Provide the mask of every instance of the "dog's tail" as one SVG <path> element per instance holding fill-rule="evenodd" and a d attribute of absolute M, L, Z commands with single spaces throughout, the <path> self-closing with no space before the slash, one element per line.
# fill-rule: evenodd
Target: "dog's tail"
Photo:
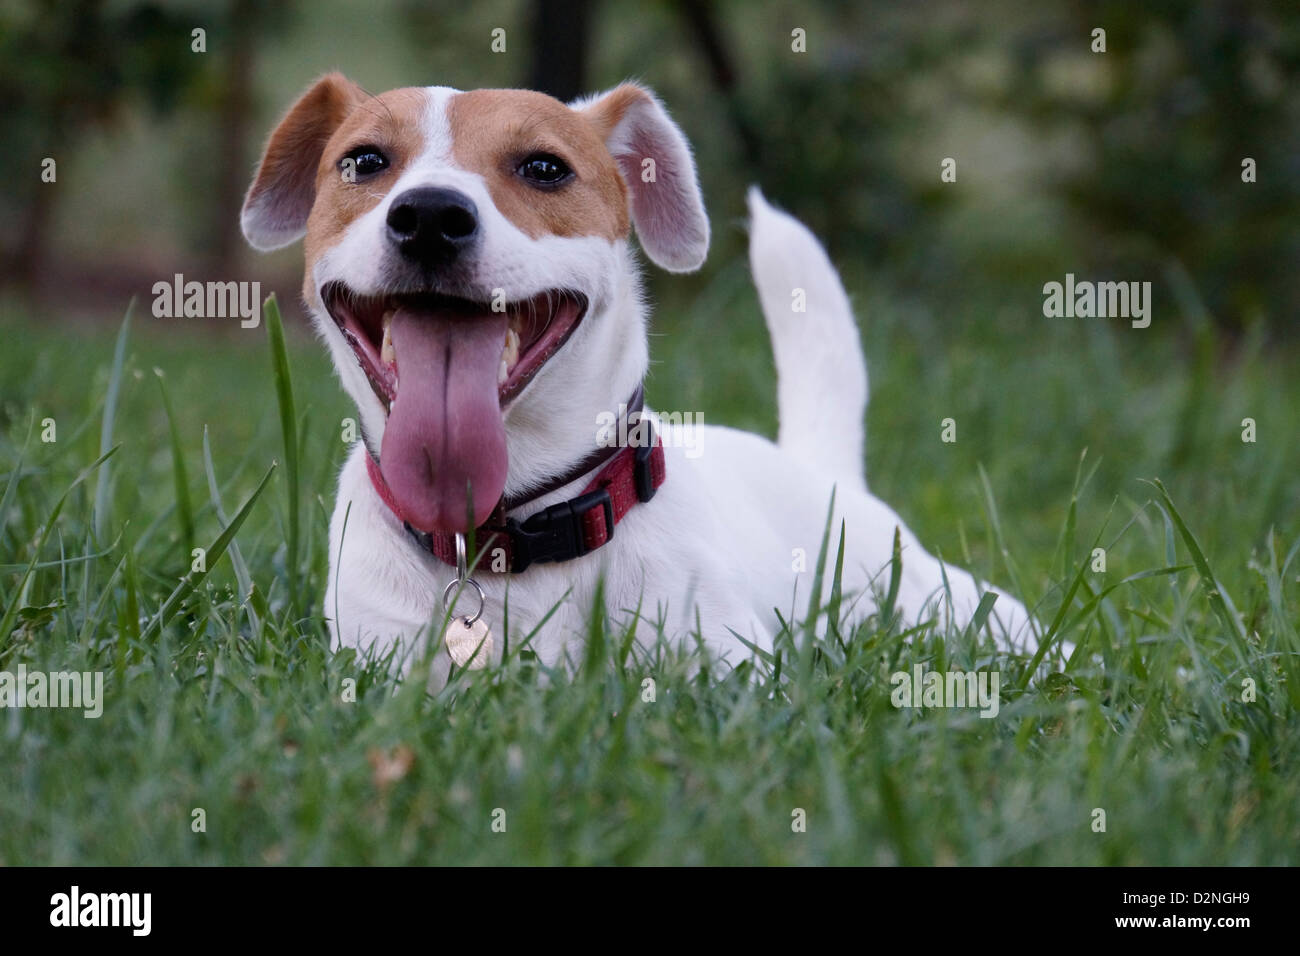
<path fill-rule="evenodd" d="M 821 468 L 841 482 L 852 481 L 865 487 L 863 451 L 865 410 L 867 399 L 867 373 L 859 337 L 846 293 L 825 252 L 808 229 L 791 216 L 770 206 L 756 186 L 747 193 L 750 216 L 750 264 L 773 345 L 778 381 L 779 445 Z"/>

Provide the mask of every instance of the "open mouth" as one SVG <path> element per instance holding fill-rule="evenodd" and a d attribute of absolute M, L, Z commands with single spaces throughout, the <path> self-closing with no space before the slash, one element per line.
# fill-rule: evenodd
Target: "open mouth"
<path fill-rule="evenodd" d="M 492 322 L 505 315 L 506 325 L 497 372 L 499 403 L 504 408 L 564 344 L 586 314 L 587 300 L 581 294 L 565 290 L 552 290 L 522 301 L 505 304 L 503 313 L 487 304 L 434 293 L 409 293 L 386 295 L 358 295 L 340 282 L 330 282 L 321 290 L 325 307 L 340 328 L 377 396 L 389 411 L 398 394 L 399 358 L 392 336 L 392 323 L 399 310 L 426 316 L 426 321 L 468 321 L 480 317 Z"/>
<path fill-rule="evenodd" d="M 578 294 L 557 289 L 499 307 L 431 292 L 359 296 L 341 283 L 329 283 L 322 290 L 323 303 L 340 328 L 388 415 L 380 452 L 380 469 L 406 521 L 424 531 L 466 532 L 487 520 L 505 487 L 507 464 L 503 411 L 567 340 L 586 313 L 587 300 Z"/>

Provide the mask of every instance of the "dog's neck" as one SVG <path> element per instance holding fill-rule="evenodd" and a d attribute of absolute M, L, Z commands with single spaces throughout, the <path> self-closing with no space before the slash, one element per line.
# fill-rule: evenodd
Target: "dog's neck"
<path fill-rule="evenodd" d="M 630 397 L 641 388 L 648 366 L 646 324 L 638 277 L 630 270 L 616 286 L 607 307 L 586 317 L 565 350 L 564 361 L 543 372 L 530 391 L 507 410 L 505 420 L 510 466 L 504 494 L 509 499 L 518 499 L 546 486 L 555 476 L 567 473 L 600 447 L 601 426 L 611 414 L 620 419 Z M 581 475 L 573 484 L 581 486 Z"/>
<path fill-rule="evenodd" d="M 613 414 L 616 420 L 627 413 L 628 400 L 641 389 L 650 362 L 640 278 L 628 256 L 627 267 L 614 283 L 602 310 L 587 315 L 564 351 L 563 359 L 534 383 L 534 391 L 506 410 L 506 443 L 511 464 L 506 481 L 506 499 L 520 499 L 544 491 L 530 505 L 546 505 L 582 488 L 597 465 L 565 485 L 549 486 L 556 476 L 565 475 L 601 447 L 602 422 Z"/>
<path fill-rule="evenodd" d="M 541 499 L 553 492 L 586 483 L 588 478 L 605 466 L 622 447 L 617 440 L 609 441 L 609 435 L 594 449 L 564 472 L 549 479 L 540 487 L 530 488 L 524 495 L 517 497 L 503 497 L 504 510 L 509 513 Z M 614 424 L 610 430 L 616 440 L 618 435 L 629 434 L 640 418 L 644 405 L 644 385 L 638 385 L 633 394 L 628 397 L 610 417 Z"/>

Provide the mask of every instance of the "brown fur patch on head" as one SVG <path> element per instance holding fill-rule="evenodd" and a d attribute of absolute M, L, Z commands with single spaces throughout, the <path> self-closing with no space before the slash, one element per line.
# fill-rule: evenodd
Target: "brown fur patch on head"
<path fill-rule="evenodd" d="M 606 132 L 583 114 L 544 94 L 521 90 L 478 90 L 455 94 L 447 104 L 454 159 L 458 165 L 483 177 L 496 208 L 532 239 L 548 234 L 560 236 L 600 236 L 611 240 L 627 236 L 630 228 L 627 189 L 604 142 Z M 557 189 L 545 190 L 530 186 L 517 172 L 520 163 L 538 151 L 555 155 L 571 168 L 575 177 Z"/>
<path fill-rule="evenodd" d="M 425 112 L 429 103 L 427 93 L 420 88 L 402 88 L 359 100 L 334 131 L 325 146 L 316 169 L 315 200 L 308 222 L 304 246 L 306 264 L 305 295 L 310 299 L 313 293 L 311 279 L 312 265 L 321 254 L 339 241 L 350 224 L 373 208 L 381 201 L 409 163 L 418 157 L 425 147 L 423 129 Z M 339 165 L 348 152 L 360 146 L 373 146 L 388 159 L 388 167 L 371 178 L 350 182 L 345 180 Z"/>
<path fill-rule="evenodd" d="M 622 83 L 584 110 L 583 114 L 596 130 L 602 142 L 607 142 L 610 136 L 632 106 L 650 101 L 650 95 L 644 88 L 632 83 Z"/>

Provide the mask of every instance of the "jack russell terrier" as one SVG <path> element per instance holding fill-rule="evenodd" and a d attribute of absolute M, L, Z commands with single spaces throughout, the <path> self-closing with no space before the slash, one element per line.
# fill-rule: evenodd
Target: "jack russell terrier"
<path fill-rule="evenodd" d="M 896 531 L 902 547 L 896 607 L 909 622 L 933 618 L 966 626 L 987 590 L 999 595 L 987 623 L 1002 646 L 1034 642 L 1030 617 L 1020 602 L 929 555 L 891 508 L 868 492 L 864 476 L 865 363 L 849 302 L 829 259 L 806 228 L 750 190 L 750 261 L 775 352 L 780 430 L 777 441 L 728 428 L 659 423 L 640 398 L 648 365 L 647 322 L 631 231 L 649 260 L 672 273 L 696 271 L 706 257 L 710 232 L 689 144 L 651 91 L 631 83 L 568 105 L 533 91 L 403 88 L 372 96 L 338 73 L 321 78 L 294 104 L 270 137 L 241 214 L 243 233 L 256 250 L 274 250 L 305 236 L 305 301 L 359 415 L 362 435 L 343 466 L 330 532 L 331 565 L 325 607 L 335 647 L 373 648 L 408 669 L 426 646 L 435 647 L 430 682 L 446 681 L 452 662 L 476 667 L 500 659 L 505 642 L 492 639 L 508 622 L 512 649 L 531 633 L 531 648 L 547 666 L 574 657 L 567 643 L 583 639 L 602 578 L 607 612 L 634 626 L 639 640 L 699 636 L 715 656 L 733 663 L 771 645 L 799 590 L 802 605 L 812 578 L 798 558 L 819 549 L 834 491 L 833 530 L 845 525 L 844 594 L 860 596 L 859 613 L 871 611 L 890 580 Z"/>

